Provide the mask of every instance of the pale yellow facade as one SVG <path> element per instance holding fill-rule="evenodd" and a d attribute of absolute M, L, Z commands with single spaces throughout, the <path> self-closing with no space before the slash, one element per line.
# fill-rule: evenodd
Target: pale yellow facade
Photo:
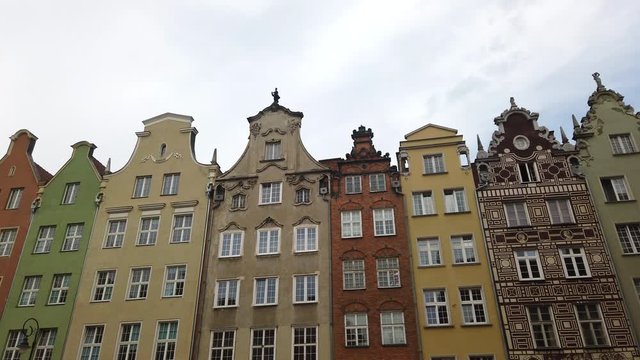
<path fill-rule="evenodd" d="M 496 359 L 505 359 L 504 346 L 486 252 L 475 200 L 475 187 L 467 148 L 462 136 L 454 129 L 429 124 L 406 135 L 405 141 L 401 141 L 398 156 L 402 188 L 406 201 L 408 232 L 411 245 L 422 359 L 449 357 L 461 360 L 473 359 L 477 356 L 492 356 Z"/>
<path fill-rule="evenodd" d="M 102 194 L 95 200 L 100 203 L 86 258 L 64 356 L 65 360 L 100 354 L 100 359 L 113 359 L 119 352 L 129 354 L 135 351 L 138 359 L 188 359 L 193 337 L 208 206 L 207 185 L 213 181 L 219 170 L 217 164 L 205 165 L 197 162 L 194 155 L 193 143 L 197 130 L 192 127 L 192 117 L 167 113 L 144 121 L 144 131 L 136 133 L 138 141 L 129 161 L 121 170 L 104 176 Z"/>

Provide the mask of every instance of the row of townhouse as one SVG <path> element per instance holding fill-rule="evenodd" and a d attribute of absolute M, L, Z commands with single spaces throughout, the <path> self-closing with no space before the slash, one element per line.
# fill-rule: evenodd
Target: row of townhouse
<path fill-rule="evenodd" d="M 192 117 L 168 113 L 146 120 L 130 159 L 122 169 L 112 172 L 93 157 L 95 145 L 85 142 L 74 143 L 72 156 L 53 177 L 30 158 L 37 138 L 26 129 L 13 134 L 7 154 L 0 161 L 0 341 L 3 359 L 356 359 L 369 357 L 383 359 L 481 360 L 496 359 L 640 359 L 640 209 L 633 194 L 640 194 L 639 117 L 617 92 L 605 88 L 595 73 L 597 88 L 588 100 L 590 109 L 580 123 L 574 119 L 574 145 L 562 131 L 561 141 L 538 122 L 538 115 L 514 103 L 494 120 L 497 128 L 486 151 L 478 138 L 478 153 L 473 163 L 464 139 L 455 129 L 429 124 L 407 134 L 397 150 L 397 166 L 373 145 L 373 131 L 361 125 L 352 132 L 353 147 L 345 157 L 316 161 L 304 147 L 300 134 L 302 114 L 281 106 L 275 93 L 273 103 L 249 119 L 249 140 L 243 155 L 227 172 L 220 171 L 215 155 L 209 164 L 198 163 L 194 154 L 195 130 Z"/>

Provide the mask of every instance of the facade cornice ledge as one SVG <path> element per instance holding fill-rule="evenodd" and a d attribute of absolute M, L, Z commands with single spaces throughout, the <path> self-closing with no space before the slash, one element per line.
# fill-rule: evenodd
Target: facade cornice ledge
<path fill-rule="evenodd" d="M 254 179 L 258 179 L 260 177 L 256 175 L 244 176 L 224 177 L 224 174 L 223 176 L 216 178 L 216 182 L 223 182 L 238 181 Z"/>
<path fill-rule="evenodd" d="M 286 171 L 285 176 L 294 175 L 316 174 L 321 173 L 325 173 L 331 171 L 327 168 L 323 169 L 324 168 L 320 168 L 312 170 L 298 171 L 287 172 Z"/>
<path fill-rule="evenodd" d="M 166 203 L 154 203 L 150 204 L 144 204 L 138 205 L 138 207 L 137 208 L 142 211 L 153 210 L 160 210 L 166 207 Z"/>
<path fill-rule="evenodd" d="M 149 131 L 143 131 L 139 132 L 135 132 L 136 136 L 141 137 L 146 137 L 150 135 L 152 133 Z"/>
<path fill-rule="evenodd" d="M 171 204 L 172 208 L 176 208 L 193 207 L 197 205 L 198 205 L 199 201 L 197 200 L 189 200 L 187 201 L 181 201 L 171 202 Z"/>
<path fill-rule="evenodd" d="M 120 213 L 130 212 L 133 210 L 133 206 L 120 206 L 118 207 L 112 207 L 106 208 L 106 212 L 109 214 Z"/>
<path fill-rule="evenodd" d="M 194 133 L 192 134 L 197 135 L 199 133 L 197 129 L 194 127 L 186 127 L 188 128 L 183 128 L 178 131 L 181 133 Z"/>

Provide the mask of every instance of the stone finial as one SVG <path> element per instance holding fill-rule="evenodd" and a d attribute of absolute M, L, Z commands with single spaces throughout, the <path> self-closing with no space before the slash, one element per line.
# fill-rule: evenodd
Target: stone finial
<path fill-rule="evenodd" d="M 514 97 L 510 97 L 511 110 L 512 109 L 518 108 L 517 107 L 517 105 L 515 101 Z"/>
<path fill-rule="evenodd" d="M 478 151 L 484 150 L 483 144 L 482 143 L 478 134 L 477 135 L 477 145 Z"/>
<path fill-rule="evenodd" d="M 108 158 L 107 163 L 105 167 L 105 173 L 111 173 L 111 158 Z"/>
<path fill-rule="evenodd" d="M 580 126 L 580 125 L 576 118 L 574 114 L 572 114 L 572 120 L 574 129 L 579 128 Z"/>
<path fill-rule="evenodd" d="M 211 164 L 217 164 L 217 148 L 214 148 L 213 155 L 212 154 Z"/>
<path fill-rule="evenodd" d="M 562 142 L 562 144 L 564 144 L 568 143 L 569 140 L 563 128 L 564 127 L 560 127 L 561 136 Z"/>
<path fill-rule="evenodd" d="M 278 104 L 279 102 L 280 97 L 278 92 L 277 87 L 275 89 L 271 94 L 273 98 L 273 104 Z"/>
<path fill-rule="evenodd" d="M 476 157 L 478 159 L 488 158 L 488 154 L 484 149 L 483 145 L 480 139 L 479 135 L 477 135 L 477 143 L 478 151 Z"/>
<path fill-rule="evenodd" d="M 596 72 L 592 74 L 592 75 L 597 85 L 597 91 L 601 91 L 606 89 L 605 88 L 601 81 L 600 74 L 597 72 Z"/>

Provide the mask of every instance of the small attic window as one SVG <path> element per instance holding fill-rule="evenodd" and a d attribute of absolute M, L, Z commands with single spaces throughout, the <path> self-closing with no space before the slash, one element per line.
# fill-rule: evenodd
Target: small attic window
<path fill-rule="evenodd" d="M 408 153 L 407 153 L 403 151 L 399 153 L 398 157 L 399 167 L 400 165 L 400 170 L 402 174 L 406 174 L 409 173 Z"/>
<path fill-rule="evenodd" d="M 15 175 L 16 167 L 15 165 L 14 165 L 10 167 L 8 174 L 9 177 L 11 177 Z"/>
<path fill-rule="evenodd" d="M 164 144 L 161 144 L 160 149 L 160 157 L 164 157 L 166 154 L 166 144 L 162 143 Z"/>

